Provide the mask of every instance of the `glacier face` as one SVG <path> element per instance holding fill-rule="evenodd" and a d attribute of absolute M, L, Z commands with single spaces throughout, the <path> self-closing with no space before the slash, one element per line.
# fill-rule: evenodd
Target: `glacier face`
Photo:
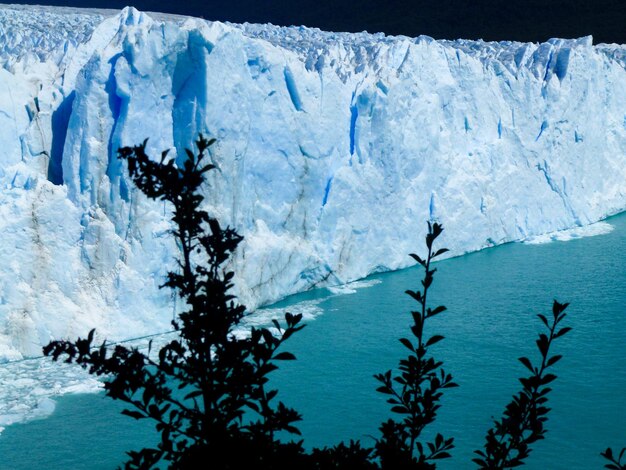
<path fill-rule="evenodd" d="M 379 271 L 406 267 L 411 261 L 407 254 L 420 248 L 427 220 L 437 219 L 446 226 L 445 241 L 453 255 L 594 222 L 626 208 L 626 46 L 593 45 L 590 38 L 533 44 L 450 41 L 377 35 L 328 33 L 313 29 L 213 23 L 198 19 L 140 13 L 132 8 L 117 13 L 0 5 L 0 248 L 4 262 L 0 272 L 0 357 L 7 359 L 39 354 L 40 346 L 53 338 L 83 334 L 94 326 L 102 337 L 119 339 L 167 330 L 177 307 L 169 292 L 158 290 L 177 250 L 169 234 L 168 208 L 144 198 L 132 185 L 115 153 L 120 146 L 138 144 L 149 136 L 148 149 L 155 157 L 168 147 L 178 159 L 200 131 L 218 138 L 214 171 L 206 188 L 207 209 L 246 237 L 234 261 L 238 296 L 251 309 L 313 286 L 340 284 Z"/>

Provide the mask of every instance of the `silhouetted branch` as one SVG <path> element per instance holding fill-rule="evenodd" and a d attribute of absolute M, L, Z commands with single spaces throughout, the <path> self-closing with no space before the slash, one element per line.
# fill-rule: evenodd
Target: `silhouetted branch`
<path fill-rule="evenodd" d="M 276 335 L 266 328 L 252 329 L 249 337 L 240 338 L 232 333 L 248 313 L 229 292 L 234 274 L 223 267 L 242 239 L 232 228 L 223 227 L 201 207 L 204 198 L 201 192 L 205 174 L 215 166 L 205 161 L 209 147 L 216 141 L 200 136 L 196 142 L 198 153 L 187 151 L 187 158 L 180 168 L 163 152 L 159 161 L 152 161 L 145 152 L 147 141 L 138 146 L 119 149 L 119 157 L 127 162 L 130 176 L 139 189 L 150 198 L 168 201 L 173 209 L 174 234 L 182 251 L 178 263 L 181 272 L 170 272 L 164 285 L 175 290 L 188 307 L 171 323 L 180 337 L 165 345 L 154 359 L 136 349 L 118 345 L 111 352 L 105 343 L 98 347 L 93 346 L 94 330 L 86 338 L 73 341 L 55 341 L 44 347 L 44 354 L 81 365 L 93 374 L 107 377 L 104 386 L 106 395 L 130 405 L 123 413 L 135 419 L 151 419 L 162 438 L 157 448 L 130 452 L 126 468 L 150 468 L 162 460 L 177 468 L 185 468 L 200 454 L 210 455 L 216 461 L 229 462 L 225 468 L 245 468 L 262 464 L 263 468 L 271 468 L 274 462 L 304 458 L 301 443 L 282 444 L 274 436 L 280 431 L 299 435 L 294 423 L 301 419 L 299 413 L 281 403 L 273 404 L 278 391 L 267 389 L 267 375 L 277 369 L 276 361 L 296 359 L 291 353 L 278 351 L 287 339 L 302 328 L 300 315 L 285 314 L 285 327 L 275 321 Z"/>
<path fill-rule="evenodd" d="M 494 422 L 494 427 L 487 432 L 484 451 L 478 450 L 474 452 L 480 457 L 472 459 L 481 469 L 498 469 L 515 467 L 523 464 L 525 459 L 531 451 L 529 445 L 544 438 L 545 430 L 544 425 L 547 420 L 547 415 L 550 409 L 546 407 L 547 401 L 547 395 L 552 389 L 546 386 L 556 379 L 556 375 L 545 372 L 563 357 L 559 355 L 549 355 L 552 342 L 570 331 L 570 327 L 557 328 L 560 323 L 566 316 L 564 312 L 568 304 L 561 304 L 555 300 L 553 304 L 551 322 L 542 314 L 537 315 L 548 330 L 548 334 L 540 333 L 536 342 L 541 358 L 540 366 L 534 366 L 528 358 L 522 357 L 518 360 L 531 372 L 530 376 L 518 379 L 523 387 L 521 392 L 514 396 L 511 402 L 507 405 L 502 419 Z"/>
<path fill-rule="evenodd" d="M 626 470 L 626 461 L 622 462 L 623 457 L 626 452 L 626 448 L 622 448 L 618 456 L 615 457 L 611 448 L 607 448 L 605 451 L 599 454 L 611 463 L 605 464 L 604 468 L 612 470 Z"/>
<path fill-rule="evenodd" d="M 434 443 L 427 443 L 426 447 L 418 440 L 424 428 L 435 420 L 443 390 L 458 386 L 452 380 L 452 376 L 444 371 L 442 367 L 443 363 L 428 355 L 428 348 L 445 338 L 440 335 L 424 337 L 426 320 L 446 310 L 445 306 L 438 306 L 432 309 L 427 306 L 427 297 L 436 269 L 431 269 L 432 260 L 449 250 L 443 248 L 433 252 L 433 243 L 444 229 L 437 223 L 429 223 L 426 237 L 427 255 L 425 260 L 415 254 L 410 255 L 426 270 L 421 284 L 423 291 L 406 291 L 419 305 L 418 311 L 411 311 L 414 323 L 411 330 L 415 339 L 401 338 L 400 342 L 410 351 L 410 355 L 399 363 L 400 375 L 393 375 L 391 370 L 374 376 L 382 384 L 376 391 L 391 396 L 386 401 L 392 405 L 391 411 L 405 417 L 399 421 L 389 420 L 381 425 L 382 438 L 376 441 L 375 454 L 380 460 L 382 468 L 435 468 L 433 461 L 450 457 L 449 451 L 454 447 L 452 438 L 445 439 L 441 434 L 437 434 Z"/>

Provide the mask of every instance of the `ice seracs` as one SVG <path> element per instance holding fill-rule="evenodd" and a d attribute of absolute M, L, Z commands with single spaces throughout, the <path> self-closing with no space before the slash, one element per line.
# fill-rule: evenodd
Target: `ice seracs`
<path fill-rule="evenodd" d="M 4 5 L 0 9 L 0 252 L 4 261 L 0 271 L 0 354 L 4 359 L 36 354 L 50 338 L 83 334 L 95 326 L 102 337 L 118 339 L 166 330 L 177 308 L 169 293 L 158 289 L 177 249 L 169 235 L 168 209 L 143 197 L 132 185 L 115 153 L 120 146 L 137 144 L 148 138 L 148 150 L 156 157 L 167 147 L 178 160 L 200 131 L 219 139 L 214 161 L 218 167 L 207 185 L 208 209 L 224 223 L 234 226 L 246 238 L 234 262 L 238 295 L 250 309 L 311 287 L 349 282 L 374 272 L 407 266 L 424 233 L 427 219 L 436 219 L 445 225 L 445 243 L 455 255 L 488 246 L 588 224 L 620 211 L 626 206 L 626 75 L 624 46 L 592 45 L 592 39 L 552 40 L 542 44 L 494 43 L 322 32 L 316 29 L 213 23 L 198 19 L 149 15 L 130 8 L 118 13 Z"/>

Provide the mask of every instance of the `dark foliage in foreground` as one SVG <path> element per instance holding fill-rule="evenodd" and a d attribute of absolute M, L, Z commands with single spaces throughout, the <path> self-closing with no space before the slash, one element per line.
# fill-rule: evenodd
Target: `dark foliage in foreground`
<path fill-rule="evenodd" d="M 392 406 L 391 411 L 403 417 L 400 421 L 389 420 L 380 427 L 382 438 L 377 441 L 375 447 L 377 456 L 383 468 L 431 468 L 436 460 L 450 457 L 449 451 L 454 447 L 452 438 L 446 439 L 440 434 L 436 435 L 435 442 L 425 445 L 418 440 L 424 428 L 435 420 L 443 389 L 458 386 L 452 380 L 452 376 L 443 370 L 441 361 L 436 360 L 428 354 L 428 348 L 445 338 L 440 335 L 425 336 L 425 321 L 445 311 L 445 306 L 438 306 L 433 309 L 427 307 L 427 296 L 436 269 L 430 267 L 432 260 L 448 251 L 445 247 L 433 252 L 433 243 L 444 229 L 437 223 L 429 224 L 426 239 L 428 253 L 425 260 L 415 254 L 410 254 L 425 270 L 421 291 L 406 291 L 419 305 L 418 309 L 411 312 L 413 321 L 411 329 L 414 339 L 403 338 L 399 340 L 410 352 L 407 358 L 401 360 L 399 364 L 400 375 L 394 375 L 391 370 L 374 377 L 382 384 L 376 391 L 390 396 L 387 401 Z"/>
<path fill-rule="evenodd" d="M 76 362 L 97 375 L 106 375 L 105 394 L 131 405 L 124 413 L 134 418 L 153 420 L 162 439 L 158 446 L 131 452 L 126 468 L 149 468 L 164 461 L 174 468 L 190 468 L 194 459 L 210 456 L 211 460 L 224 462 L 224 468 L 272 468 L 284 460 L 301 455 L 301 445 L 293 443 L 280 444 L 274 435 L 279 431 L 300 434 L 294 424 L 301 416 L 281 402 L 274 406 L 277 391 L 267 388 L 267 375 L 277 368 L 275 361 L 295 359 L 291 353 L 277 351 L 290 336 L 302 328 L 300 315 L 286 314 L 284 327 L 274 322 L 277 335 L 265 328 L 251 328 L 249 337 L 239 338 L 232 333 L 245 317 L 245 310 L 228 292 L 232 286 L 233 273 L 224 268 L 224 264 L 242 239 L 233 229 L 221 227 L 218 221 L 201 209 L 203 198 L 199 191 L 206 173 L 215 167 L 207 161 L 207 150 L 214 141 L 200 137 L 197 142 L 198 155 L 188 151 L 188 158 L 181 169 L 164 152 L 158 162 L 150 160 L 145 152 L 145 144 L 119 150 L 119 156 L 128 162 L 129 173 L 137 186 L 150 198 L 168 201 L 173 207 L 174 234 L 180 246 L 179 272 L 170 272 L 165 285 L 175 290 L 189 307 L 172 324 L 180 336 L 163 347 L 155 358 L 136 349 L 117 345 L 111 353 L 106 344 L 93 348 L 93 329 L 85 340 L 52 342 L 44 348 L 44 353 L 56 360 L 63 356 L 66 362 Z"/>
<path fill-rule="evenodd" d="M 438 460 L 450 457 L 454 439 L 435 434 L 434 442 L 421 442 L 423 428 L 435 421 L 443 390 L 457 386 L 428 349 L 444 339 L 441 335 L 425 333 L 426 321 L 446 310 L 445 306 L 428 307 L 427 299 L 436 269 L 430 267 L 433 260 L 448 250 L 434 248 L 434 243 L 444 229 L 437 223 L 429 224 L 426 239 L 427 256 L 410 255 L 425 269 L 420 289 L 406 291 L 419 305 L 412 313 L 411 338 L 399 339 L 410 353 L 399 362 L 398 370 L 375 375 L 380 393 L 387 395 L 392 412 L 399 417 L 383 422 L 373 448 L 364 447 L 358 441 L 306 453 L 301 441 L 282 442 L 276 435 L 300 435 L 295 423 L 301 419 L 296 411 L 275 400 L 278 391 L 268 388 L 268 374 L 277 369 L 276 361 L 296 359 L 290 352 L 278 351 L 288 338 L 302 328 L 300 315 L 285 314 L 285 325 L 273 322 L 274 330 L 251 327 L 246 337 L 234 336 L 234 328 L 241 326 L 247 312 L 229 292 L 234 274 L 224 266 L 242 238 L 232 229 L 223 227 L 201 207 L 203 199 L 200 189 L 213 165 L 206 161 L 209 147 L 215 142 L 200 136 L 196 143 L 199 153 L 187 152 L 187 159 L 181 169 L 163 152 L 160 161 L 153 161 L 145 154 L 145 144 L 119 149 L 120 158 L 126 160 L 132 180 L 149 198 L 168 201 L 173 209 L 174 234 L 180 248 L 177 272 L 170 272 L 164 285 L 173 289 L 188 307 L 172 323 L 179 336 L 154 354 L 118 345 L 93 345 L 94 330 L 86 338 L 73 341 L 54 341 L 44 348 L 45 355 L 79 364 L 93 374 L 106 376 L 105 394 L 130 405 L 123 413 L 136 419 L 152 419 L 161 438 L 156 447 L 130 452 L 126 468 L 153 468 L 158 465 L 178 469 L 196 468 L 199 461 L 223 470 L 248 468 L 316 470 L 333 469 L 434 469 Z M 531 374 L 519 379 L 523 389 L 511 399 L 503 415 L 487 433 L 484 450 L 476 451 L 475 463 L 486 470 L 521 466 L 531 451 L 530 445 L 544 437 L 547 418 L 547 396 L 556 375 L 548 372 L 562 357 L 550 354 L 553 341 L 571 330 L 560 326 L 567 305 L 554 301 L 551 318 L 537 315 L 547 329 L 536 341 L 541 361 L 535 366 L 526 356 L 519 359 Z M 607 469 L 626 470 L 622 459 L 625 449 L 616 457 L 609 448 L 601 454 L 608 462 Z"/>
<path fill-rule="evenodd" d="M 547 420 L 547 415 L 550 409 L 546 407 L 547 401 L 547 395 L 552 389 L 546 386 L 558 378 L 554 374 L 545 372 L 561 359 L 561 355 L 550 355 L 550 348 L 553 341 L 570 331 L 570 327 L 556 328 L 566 316 L 564 311 L 568 305 L 554 301 L 552 312 L 552 317 L 549 321 L 544 315 L 538 314 L 539 318 L 548 330 L 548 334 L 541 333 L 536 342 L 541 358 L 541 363 L 537 366 L 532 364 L 528 358 L 522 357 L 518 359 L 530 372 L 530 376 L 518 379 L 522 385 L 522 391 L 518 393 L 506 407 L 503 418 L 494 423 L 494 427 L 487 432 L 484 450 L 474 451 L 479 457 L 472 460 L 482 469 L 505 468 L 513 468 L 522 464 L 531 451 L 530 444 L 544 438 L 545 430 L 544 424 Z"/>

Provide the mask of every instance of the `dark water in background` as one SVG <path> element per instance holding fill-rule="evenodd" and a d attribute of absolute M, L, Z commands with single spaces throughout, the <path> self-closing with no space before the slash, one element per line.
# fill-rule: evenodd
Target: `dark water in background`
<path fill-rule="evenodd" d="M 554 344 L 555 352 L 564 356 L 555 368 L 558 378 L 549 397 L 550 412 L 546 440 L 533 446 L 527 469 L 590 469 L 604 466 L 599 453 L 607 447 L 626 447 L 626 215 L 609 219 L 615 230 L 605 235 L 540 245 L 510 244 L 438 263 L 431 301 L 445 304 L 449 310 L 428 322 L 427 331 L 446 335 L 446 339 L 431 350 L 461 387 L 446 391 L 437 421 L 429 429 L 455 439 L 454 459 L 440 464 L 440 468 L 473 468 L 471 451 L 482 446 L 492 417 L 499 417 L 510 397 L 519 387 L 516 379 L 526 371 L 515 358 L 524 355 L 537 358 L 534 341 L 542 326 L 535 314 L 549 314 L 553 298 L 571 303 L 565 323 L 575 329 Z M 270 382 L 280 390 L 279 398 L 304 414 L 300 427 L 307 446 L 332 445 L 340 440 L 359 439 L 370 445 L 380 423 L 389 415 L 384 396 L 375 392 L 374 374 L 394 367 L 405 353 L 397 338 L 409 335 L 410 309 L 416 305 L 403 291 L 417 288 L 422 271 L 415 268 L 371 277 L 379 283 L 349 295 L 333 295 L 322 289 L 291 297 L 276 306 L 290 306 L 294 314 L 302 301 L 317 300 L 324 312 L 290 340 L 286 349 L 296 354 L 298 361 L 283 363 Z M 59 398 L 55 413 L 46 419 L 8 427 L 0 437 L 0 469 L 110 469 L 124 461 L 124 451 L 156 442 L 149 426 L 118 414 L 122 407 L 99 395 L 76 395 Z"/>

